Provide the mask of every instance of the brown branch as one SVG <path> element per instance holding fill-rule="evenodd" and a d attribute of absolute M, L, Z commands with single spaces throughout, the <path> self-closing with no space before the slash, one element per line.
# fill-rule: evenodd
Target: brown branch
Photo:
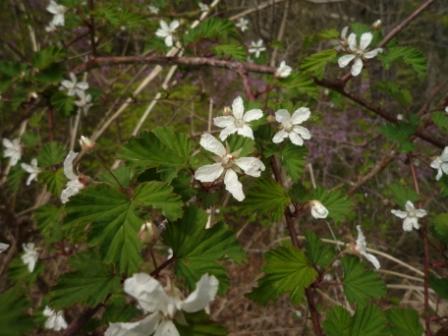
<path fill-rule="evenodd" d="M 334 82 L 315 78 L 314 81 L 317 85 L 328 88 L 339 93 L 354 102 L 368 110 L 380 116 L 384 119 L 394 124 L 398 124 L 399 122 L 396 118 L 396 116 L 378 107 L 372 105 L 360 97 L 354 95 L 344 90 L 343 84 L 340 82 Z M 429 134 L 422 129 L 417 129 L 414 134 L 416 136 L 437 147 L 442 149 L 446 146 L 445 142 Z"/>
<path fill-rule="evenodd" d="M 391 30 L 383 39 L 378 45 L 378 47 L 383 47 L 406 27 L 415 19 L 426 9 L 433 3 L 436 1 L 434 0 L 426 0 L 426 1 L 422 3 L 419 7 L 404 20 Z"/>
<path fill-rule="evenodd" d="M 195 67 L 198 66 L 207 66 L 223 68 L 235 71 L 241 71 L 242 67 L 247 72 L 274 74 L 277 68 L 265 65 L 261 65 L 247 62 L 238 62 L 205 57 L 189 57 L 173 56 L 150 55 L 146 56 L 118 56 L 98 57 L 94 57 L 72 71 L 76 73 L 80 73 L 92 68 L 98 67 L 137 64 L 179 65 Z"/>

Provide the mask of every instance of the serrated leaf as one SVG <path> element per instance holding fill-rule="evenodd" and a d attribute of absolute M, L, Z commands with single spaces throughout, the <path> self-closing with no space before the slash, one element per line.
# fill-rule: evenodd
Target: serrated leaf
<path fill-rule="evenodd" d="M 235 25 L 229 20 L 215 17 L 211 17 L 203 21 L 193 29 L 189 30 L 183 37 L 184 45 L 186 45 L 197 42 L 201 39 L 210 39 L 225 40 L 228 36 L 232 35 L 236 35 Z"/>
<path fill-rule="evenodd" d="M 419 320 L 419 315 L 415 310 L 406 308 L 391 308 L 386 312 L 386 316 L 388 320 L 389 324 L 389 329 L 392 336 L 419 336 L 423 335 L 424 330 Z"/>
<path fill-rule="evenodd" d="M 88 252 L 76 256 L 72 262 L 74 271 L 63 275 L 58 281 L 57 285 L 51 290 L 50 297 L 50 305 L 56 309 L 62 309 L 77 303 L 82 303 L 91 306 L 95 306 L 105 300 L 108 295 L 115 291 L 119 290 L 121 286 L 119 276 L 113 273 L 111 268 L 103 264 L 100 258 L 93 253 Z"/>
<path fill-rule="evenodd" d="M 448 116 L 446 112 L 438 111 L 431 114 L 433 123 L 436 125 L 440 128 L 446 132 L 448 132 Z"/>
<path fill-rule="evenodd" d="M 247 192 L 245 201 L 239 206 L 243 214 L 249 214 L 256 213 L 261 216 L 265 216 L 272 219 L 272 221 L 277 221 L 281 219 L 285 209 L 290 204 L 290 199 L 287 193 L 283 188 L 283 187 L 273 180 L 269 178 L 258 178 L 250 187 Z"/>
<path fill-rule="evenodd" d="M 344 292 L 350 303 L 354 303 L 361 306 L 368 304 L 371 300 L 383 297 L 386 293 L 386 288 L 384 282 L 377 273 L 366 269 L 366 267 L 360 262 L 358 258 L 351 256 L 346 256 L 342 258 L 342 266 L 344 274 L 343 283 Z"/>
<path fill-rule="evenodd" d="M 254 300 L 260 303 L 265 304 L 272 300 L 276 299 L 283 294 L 288 294 L 293 303 L 298 304 L 302 299 L 304 294 L 304 290 L 312 284 L 317 277 L 317 272 L 309 263 L 303 252 L 289 244 L 276 248 L 266 253 L 265 260 L 265 265 L 263 268 L 264 276 L 258 282 L 258 286 L 250 293 L 249 297 Z"/>
<path fill-rule="evenodd" d="M 183 218 L 175 223 L 171 223 L 163 233 L 163 239 L 164 243 L 172 248 L 175 261 L 176 274 L 185 279 L 187 284 L 190 289 L 194 289 L 196 283 L 203 274 L 208 273 L 217 276 L 220 282 L 220 290 L 223 291 L 228 287 L 229 281 L 224 268 L 219 262 L 228 258 L 241 263 L 244 259 L 244 253 L 237 241 L 233 232 L 225 225 L 221 223 L 217 223 L 211 229 L 206 229 L 207 216 L 205 212 L 197 208 L 190 207 L 185 210 Z"/>
<path fill-rule="evenodd" d="M 120 155 L 122 158 L 131 162 L 138 166 L 146 169 L 151 168 L 156 168 L 161 173 L 165 175 L 168 181 L 175 177 L 178 171 L 187 167 L 192 153 L 192 145 L 186 134 L 174 131 L 172 128 L 158 128 L 150 133 L 145 133 L 138 137 L 130 140 L 122 149 Z"/>
<path fill-rule="evenodd" d="M 413 101 L 412 96 L 410 91 L 397 83 L 390 81 L 380 81 L 375 84 L 375 88 L 387 94 L 398 102 L 401 106 L 406 107 L 410 105 Z"/>
<path fill-rule="evenodd" d="M 304 73 L 315 76 L 319 78 L 323 77 L 327 64 L 336 62 L 337 51 L 334 49 L 328 49 L 316 53 L 311 55 L 304 59 L 301 64 L 300 68 Z"/>
<path fill-rule="evenodd" d="M 385 69 L 390 69 L 391 65 L 397 62 L 397 61 L 401 61 L 408 65 L 415 71 L 419 78 L 423 78 L 426 74 L 427 70 L 427 66 L 426 59 L 423 53 L 419 50 L 415 48 L 411 47 L 406 47 L 395 46 L 386 48 L 385 52 L 380 55 L 379 58 L 383 63 Z"/>
<path fill-rule="evenodd" d="M 62 169 L 59 169 L 55 171 L 48 171 L 46 170 L 41 172 L 38 177 L 39 181 L 45 184 L 50 192 L 54 195 L 58 197 L 61 193 L 65 185 L 67 180 L 64 174 Z"/>
<path fill-rule="evenodd" d="M 39 167 L 48 167 L 54 165 L 61 164 L 65 157 L 66 152 L 62 144 L 55 142 L 51 142 L 44 145 L 41 150 L 37 158 Z"/>
<path fill-rule="evenodd" d="M 201 311 L 197 313 L 185 315 L 187 324 L 177 324 L 176 326 L 181 336 L 222 336 L 229 335 L 225 328 L 221 326 L 216 323 L 211 321 L 206 313 Z"/>
<path fill-rule="evenodd" d="M 399 205 L 400 207 L 404 208 L 405 204 L 408 200 L 412 202 L 416 202 L 419 198 L 419 196 L 415 191 L 414 189 L 400 183 L 396 182 L 389 185 L 386 190 L 386 195 L 387 195 L 393 199 L 395 203 Z"/>
<path fill-rule="evenodd" d="M 62 207 L 57 207 L 51 204 L 47 204 L 37 209 L 34 213 L 34 217 L 40 232 L 44 236 L 46 243 L 51 243 L 59 241 L 63 238 L 62 226 L 61 223 L 64 211 Z"/>
<path fill-rule="evenodd" d="M 320 239 L 315 233 L 311 231 L 307 231 L 305 234 L 306 239 L 305 244 L 305 252 L 307 257 L 311 262 L 312 264 L 320 266 L 320 267 L 325 268 L 332 262 L 335 256 L 335 250 L 327 244 L 322 243 Z"/>
<path fill-rule="evenodd" d="M 349 312 L 343 308 L 339 306 L 335 306 L 328 312 L 325 320 L 323 326 L 325 332 L 327 336 L 350 336 L 352 318 Z"/>
<path fill-rule="evenodd" d="M 287 173 L 293 182 L 297 182 L 302 175 L 305 168 L 306 159 L 307 151 L 305 147 L 299 147 L 294 145 L 288 142 L 283 148 L 280 155 L 280 159 L 282 164 L 286 170 Z"/>
<path fill-rule="evenodd" d="M 446 278 L 439 278 L 431 274 L 430 273 L 429 283 L 430 287 L 442 298 L 448 300 L 448 279 Z"/>
<path fill-rule="evenodd" d="M 388 334 L 386 327 L 386 319 L 383 312 L 377 307 L 373 305 L 369 305 L 362 308 L 358 309 L 353 317 L 351 331 L 350 336 L 387 336 Z"/>
<path fill-rule="evenodd" d="M 401 122 L 397 124 L 392 124 L 390 123 L 385 125 L 380 128 L 380 132 L 388 139 L 398 145 L 401 152 L 407 153 L 413 150 L 415 146 L 411 140 L 411 137 L 415 132 L 417 128 L 417 120 L 413 120 L 410 122 Z"/>
<path fill-rule="evenodd" d="M 62 116 L 67 117 L 71 116 L 72 114 L 75 110 L 75 98 L 71 96 L 67 96 L 66 94 L 61 91 L 56 91 L 51 97 L 51 104 Z"/>
<path fill-rule="evenodd" d="M 14 287 L 7 290 L 0 294 L 0 336 L 15 336 L 28 335 L 33 327 L 33 320 L 28 316 L 27 312 L 30 308 L 30 304 L 18 287 Z"/>
<path fill-rule="evenodd" d="M 245 61 L 247 58 L 247 53 L 245 47 L 244 47 L 236 42 L 231 42 L 233 43 L 221 44 L 217 45 L 213 47 L 213 51 L 216 55 L 217 56 L 223 58 L 229 58 L 240 61 Z"/>
<path fill-rule="evenodd" d="M 53 64 L 62 61 L 64 57 L 64 53 L 63 50 L 57 47 L 52 46 L 40 50 L 33 55 L 33 58 L 32 63 L 34 67 L 40 70 L 46 69 L 47 68 Z"/>

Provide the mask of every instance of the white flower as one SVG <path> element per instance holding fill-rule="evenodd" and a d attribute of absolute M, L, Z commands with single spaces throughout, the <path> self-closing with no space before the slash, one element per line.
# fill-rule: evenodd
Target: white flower
<path fill-rule="evenodd" d="M 152 5 L 148 5 L 148 8 L 151 13 L 157 15 L 159 12 L 161 10 L 157 7 Z"/>
<path fill-rule="evenodd" d="M 355 248 L 357 252 L 365 258 L 378 270 L 381 266 L 379 261 L 374 255 L 367 252 L 367 245 L 365 237 L 363 233 L 360 225 L 356 226 L 358 233 L 358 235 Z"/>
<path fill-rule="evenodd" d="M 319 201 L 317 200 L 312 200 L 311 202 L 310 200 L 311 210 L 311 214 L 313 218 L 318 219 L 322 219 L 327 218 L 327 217 L 329 213 L 328 209 Z"/>
<path fill-rule="evenodd" d="M 4 243 L 0 242 L 0 253 L 2 253 L 7 250 L 10 246 L 8 243 Z"/>
<path fill-rule="evenodd" d="M 177 315 L 181 317 L 183 312 L 190 313 L 194 313 L 207 308 L 209 304 L 213 301 L 217 293 L 219 284 L 218 279 L 212 275 L 204 274 L 196 284 L 196 288 L 186 299 L 182 300 L 179 292 L 176 288 L 172 288 L 168 293 L 157 280 L 150 276 L 144 273 L 138 273 L 129 278 L 124 281 L 124 291 L 137 300 L 139 308 L 150 314 L 140 321 L 128 323 L 111 323 L 106 331 L 105 336 L 147 336 L 151 335 L 160 336 L 180 336 L 180 335 L 173 321 Z"/>
<path fill-rule="evenodd" d="M 160 27 L 156 32 L 156 36 L 164 39 L 165 44 L 168 48 L 173 46 L 174 37 L 173 35 L 176 29 L 179 27 L 180 23 L 177 19 L 168 24 L 163 20 L 161 20 L 160 23 Z"/>
<path fill-rule="evenodd" d="M 363 60 L 373 58 L 375 57 L 384 50 L 382 48 L 378 48 L 368 51 L 367 49 L 371 42 L 373 38 L 373 33 L 367 32 L 361 35 L 360 41 L 358 46 L 356 34 L 352 33 L 348 36 L 348 50 L 349 54 L 341 56 L 338 60 L 339 67 L 342 68 L 346 67 L 349 63 L 353 62 L 351 69 L 352 76 L 357 76 L 361 73 L 363 66 Z"/>
<path fill-rule="evenodd" d="M 201 2 L 199 2 L 198 5 L 202 13 L 203 12 L 208 12 L 210 8 L 209 7 L 208 5 Z"/>
<path fill-rule="evenodd" d="M 201 138 L 200 145 L 206 150 L 216 154 L 216 163 L 203 166 L 197 169 L 194 176 L 198 180 L 202 182 L 212 182 L 219 179 L 224 176 L 225 189 L 231 193 L 233 197 L 239 201 L 244 200 L 245 196 L 243 191 L 242 184 L 239 182 L 237 173 L 242 171 L 246 174 L 253 177 L 259 177 L 265 169 L 263 162 L 254 157 L 244 157 L 238 158 L 238 151 L 235 153 L 231 153 L 214 137 L 208 133 L 204 133 Z"/>
<path fill-rule="evenodd" d="M 437 170 L 436 180 L 439 180 L 442 176 L 444 174 L 448 174 L 448 146 L 446 147 L 445 147 L 441 155 L 437 157 L 432 161 L 430 166 L 435 169 Z"/>
<path fill-rule="evenodd" d="M 405 211 L 392 209 L 391 213 L 397 217 L 403 219 L 403 230 L 408 232 L 414 229 L 419 230 L 420 226 L 417 220 L 426 216 L 427 214 L 426 210 L 422 209 L 416 209 L 411 201 L 407 201 L 405 205 Z"/>
<path fill-rule="evenodd" d="M 279 66 L 276 70 L 275 75 L 277 77 L 284 78 L 288 77 L 291 73 L 292 72 L 292 68 L 291 67 L 287 65 L 285 61 L 282 61 Z"/>
<path fill-rule="evenodd" d="M 59 26 L 64 26 L 65 22 L 65 18 L 64 15 L 67 9 L 64 5 L 60 5 L 53 0 L 50 0 L 50 4 L 46 8 L 49 13 L 53 14 L 53 16 L 52 20 L 45 29 L 49 32 L 53 31 Z"/>
<path fill-rule="evenodd" d="M 241 18 L 240 18 L 236 24 L 236 28 L 237 26 L 242 32 L 246 32 L 244 31 L 248 30 L 249 22 L 249 20 L 243 17 Z"/>
<path fill-rule="evenodd" d="M 65 188 L 62 192 L 60 197 L 63 204 L 67 203 L 71 197 L 77 194 L 80 190 L 84 188 L 84 184 L 80 181 L 79 177 L 74 173 L 73 166 L 74 161 L 79 154 L 71 150 L 64 161 L 64 174 L 69 181 L 67 183 Z"/>
<path fill-rule="evenodd" d="M 22 169 L 26 171 L 29 175 L 28 180 L 27 178 L 26 184 L 27 186 L 30 185 L 33 180 L 37 180 L 37 177 L 41 170 L 38 166 L 37 159 L 35 158 L 33 158 L 31 162 L 31 164 L 21 163 L 21 165 Z"/>
<path fill-rule="evenodd" d="M 250 54 L 254 54 L 254 57 L 257 58 L 260 56 L 261 52 L 267 51 L 266 50 L 266 48 L 262 39 L 257 40 L 259 41 L 251 41 L 250 46 L 248 50 Z"/>
<path fill-rule="evenodd" d="M 47 317 L 47 319 L 44 326 L 45 328 L 50 330 L 59 331 L 66 329 L 68 327 L 67 323 L 64 318 L 63 312 L 61 311 L 55 311 L 48 306 L 46 306 L 43 312 L 43 315 Z"/>
<path fill-rule="evenodd" d="M 63 80 L 61 83 L 60 89 L 66 91 L 67 95 L 72 96 L 76 96 L 81 97 L 89 87 L 89 84 L 85 81 L 79 81 L 79 83 L 75 74 L 71 72 L 70 74 L 69 72 L 70 80 Z"/>
<path fill-rule="evenodd" d="M 83 90 L 79 95 L 78 93 L 78 100 L 75 101 L 75 105 L 81 110 L 84 115 L 88 115 L 87 114 L 89 110 L 92 106 L 92 97 L 90 94 L 86 94 Z"/>
<path fill-rule="evenodd" d="M 18 162 L 20 159 L 22 155 L 22 149 L 19 138 L 13 139 L 11 142 L 8 138 L 3 138 L 2 143 L 3 143 L 4 151 L 4 158 L 9 157 L 9 162 L 10 166 L 15 166 Z"/>
<path fill-rule="evenodd" d="M 291 117 L 290 113 L 287 110 L 283 109 L 278 110 L 275 114 L 275 120 L 281 124 L 281 129 L 275 134 L 273 138 L 273 142 L 277 144 L 283 142 L 288 136 L 290 140 L 294 145 L 302 146 L 305 140 L 311 139 L 311 134 L 307 128 L 300 126 L 304 121 L 308 120 L 311 114 L 310 109 L 305 107 L 301 107 L 295 111 Z"/>
<path fill-rule="evenodd" d="M 23 247 L 24 252 L 21 257 L 22 262 L 26 265 L 31 274 L 34 270 L 39 256 L 34 243 L 25 243 L 27 244 L 22 244 L 22 249 Z"/>
<path fill-rule="evenodd" d="M 252 109 L 244 113 L 244 105 L 243 100 L 240 96 L 234 99 L 232 106 L 232 115 L 226 116 L 214 117 L 214 125 L 218 127 L 223 129 L 220 133 L 220 138 L 223 142 L 229 135 L 236 133 L 244 137 L 247 137 L 254 140 L 253 132 L 249 124 L 252 121 L 262 118 L 263 112 L 259 109 Z"/>

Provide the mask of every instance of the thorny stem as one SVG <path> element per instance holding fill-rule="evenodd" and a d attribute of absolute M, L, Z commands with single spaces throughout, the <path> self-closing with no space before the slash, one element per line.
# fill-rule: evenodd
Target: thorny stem
<path fill-rule="evenodd" d="M 430 262 L 429 245 L 427 227 L 426 221 L 419 232 L 421 236 L 423 241 L 424 251 L 424 296 L 425 318 L 425 332 L 426 336 L 433 336 L 430 328 L 431 321 L 429 301 L 429 280 Z M 417 194 L 420 194 L 420 190 L 416 172 L 413 164 L 411 160 L 410 166 L 415 190 Z"/>

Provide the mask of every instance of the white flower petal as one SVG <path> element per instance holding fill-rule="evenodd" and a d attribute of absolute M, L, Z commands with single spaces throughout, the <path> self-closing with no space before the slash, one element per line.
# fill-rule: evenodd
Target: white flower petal
<path fill-rule="evenodd" d="M 414 210 L 415 210 L 414 204 L 410 201 L 408 201 L 410 200 L 406 201 L 405 206 L 405 208 L 408 213 L 413 211 Z"/>
<path fill-rule="evenodd" d="M 272 140 L 273 140 L 273 142 L 277 144 L 283 142 L 289 135 L 289 133 L 284 130 L 279 130 L 274 136 Z"/>
<path fill-rule="evenodd" d="M 419 226 L 417 218 L 413 217 L 406 217 L 403 222 L 403 227 L 402 225 L 403 231 L 408 232 L 412 231 L 414 228 L 419 229 Z"/>
<path fill-rule="evenodd" d="M 197 312 L 204 309 L 214 300 L 218 290 L 219 285 L 219 281 L 216 277 L 212 275 L 204 274 L 196 284 L 196 288 L 181 304 L 181 309 L 188 313 L 192 313 Z"/>
<path fill-rule="evenodd" d="M 340 68 L 343 68 L 347 66 L 356 56 L 353 54 L 346 54 L 348 55 L 344 55 L 338 58 L 338 64 Z"/>
<path fill-rule="evenodd" d="M 232 116 L 218 116 L 220 117 L 216 117 L 212 120 L 214 121 L 214 125 L 220 128 L 224 128 L 235 125 L 235 118 Z"/>
<path fill-rule="evenodd" d="M 305 107 L 301 107 L 295 111 L 292 116 L 291 119 L 292 124 L 296 125 L 302 123 L 310 118 L 311 112 L 309 108 Z"/>
<path fill-rule="evenodd" d="M 243 170 L 245 174 L 250 175 L 248 176 L 258 177 L 262 174 L 260 173 L 265 170 L 265 166 L 262 161 L 257 158 L 253 157 L 243 157 L 236 159 L 234 162 L 237 166 Z"/>
<path fill-rule="evenodd" d="M 293 132 L 298 134 L 303 140 L 307 140 L 311 139 L 311 135 L 310 131 L 306 128 L 301 126 L 294 126 L 293 128 Z"/>
<path fill-rule="evenodd" d="M 383 52 L 383 49 L 381 48 L 378 48 L 374 49 L 370 51 L 363 54 L 363 57 L 366 59 L 370 59 L 376 57 L 379 53 Z"/>
<path fill-rule="evenodd" d="M 31 274 L 34 270 L 39 256 L 34 243 L 25 243 L 27 244 L 22 244 L 22 249 L 23 247 L 24 252 L 21 257 L 22 262 L 26 265 Z"/>
<path fill-rule="evenodd" d="M 356 226 L 358 234 L 356 242 L 356 249 L 361 253 L 366 253 L 367 246 L 366 239 L 364 235 L 360 225 L 358 225 Z"/>
<path fill-rule="evenodd" d="M 234 126 L 236 125 L 232 125 L 225 128 L 220 132 L 219 136 L 222 141 L 226 140 L 228 136 L 237 132 L 238 131 L 237 127 Z"/>
<path fill-rule="evenodd" d="M 399 210 L 392 209 L 391 212 L 391 213 L 397 217 L 401 218 L 402 219 L 406 218 L 407 216 L 407 212 Z"/>
<path fill-rule="evenodd" d="M 367 261 L 368 261 L 373 265 L 376 270 L 380 269 L 381 266 L 379 261 L 376 256 L 372 255 L 374 254 L 366 253 L 361 253 L 361 255 L 363 255 Z"/>
<path fill-rule="evenodd" d="M 166 313 L 170 300 L 162 286 L 157 280 L 145 273 L 137 273 L 124 281 L 124 291 L 129 295 L 136 299 L 140 308 L 147 312 L 154 312 L 158 311 Z"/>
<path fill-rule="evenodd" d="M 263 117 L 263 113 L 261 109 L 251 109 L 244 114 L 243 119 L 246 122 L 250 122 L 252 121 L 257 120 Z"/>
<path fill-rule="evenodd" d="M 304 143 L 303 139 L 296 133 L 294 132 L 290 132 L 288 135 L 290 140 L 293 144 L 298 146 L 302 146 Z"/>
<path fill-rule="evenodd" d="M 240 136 L 246 137 L 252 139 L 254 139 L 253 131 L 252 131 L 251 127 L 247 125 L 244 125 L 241 127 L 236 128 L 237 134 L 242 135 Z"/>
<path fill-rule="evenodd" d="M 243 118 L 244 110 L 244 106 L 243 99 L 239 96 L 236 98 L 235 98 L 232 104 L 232 113 L 235 117 L 237 119 L 241 119 Z"/>
<path fill-rule="evenodd" d="M 370 44 L 373 38 L 373 34 L 369 32 L 367 32 L 362 34 L 360 40 L 360 44 L 359 46 L 361 50 L 365 50 Z"/>
<path fill-rule="evenodd" d="M 280 109 L 275 112 L 275 118 L 277 122 L 281 123 L 288 122 L 291 120 L 291 116 L 289 112 L 285 109 Z"/>
<path fill-rule="evenodd" d="M 354 77 L 358 76 L 361 72 L 363 67 L 363 62 L 361 58 L 356 58 L 351 68 L 351 75 Z"/>
<path fill-rule="evenodd" d="M 73 163 L 77 157 L 78 155 L 79 154 L 73 151 L 70 151 L 64 161 L 63 165 L 64 175 L 68 178 L 66 179 L 73 180 L 78 178 L 78 177 L 74 172 L 73 167 Z"/>
<path fill-rule="evenodd" d="M 180 336 L 179 332 L 174 324 L 171 320 L 163 320 L 159 325 L 154 335 L 155 336 Z"/>
<path fill-rule="evenodd" d="M 242 185 L 238 179 L 236 172 L 231 169 L 228 169 L 225 174 L 224 179 L 225 189 L 230 192 L 233 197 L 239 201 L 243 201 L 245 197 L 243 190 Z"/>
<path fill-rule="evenodd" d="M 157 328 L 162 317 L 159 313 L 154 313 L 137 322 L 125 323 L 111 323 L 105 333 L 105 336 L 147 336 L 152 334 Z"/>
<path fill-rule="evenodd" d="M 222 143 L 220 142 L 213 136 L 209 133 L 204 133 L 201 137 L 200 141 L 200 145 L 205 149 L 221 157 L 222 157 L 226 154 L 226 150 Z"/>
<path fill-rule="evenodd" d="M 418 218 L 422 218 L 426 216 L 427 215 L 427 211 L 423 209 L 416 209 L 415 212 L 416 217 Z"/>
<path fill-rule="evenodd" d="M 214 163 L 216 164 L 211 164 L 202 166 L 195 171 L 195 176 L 194 174 L 195 179 L 200 181 L 203 182 L 212 182 L 216 180 L 221 176 L 224 171 L 224 169 L 221 163 Z"/>
<path fill-rule="evenodd" d="M 77 194 L 84 188 L 84 184 L 77 178 L 73 180 L 71 180 L 66 184 L 66 188 L 62 191 L 60 199 L 63 204 L 67 203 L 71 197 Z"/>
<path fill-rule="evenodd" d="M 312 201 L 311 202 L 311 214 L 313 218 L 318 219 L 323 219 L 328 217 L 329 212 L 327 208 L 319 201 L 318 200 L 314 200 Z"/>
<path fill-rule="evenodd" d="M 6 251 L 10 246 L 9 244 L 0 242 L 0 253 L 2 253 Z"/>
<path fill-rule="evenodd" d="M 350 50 L 355 51 L 356 51 L 357 47 L 356 34 L 354 33 L 350 33 L 347 40 Z"/>
<path fill-rule="evenodd" d="M 48 306 L 46 306 L 43 312 L 43 315 L 47 317 L 47 318 L 44 325 L 45 329 L 53 330 L 56 331 L 60 331 L 65 329 L 68 327 L 67 322 L 66 322 L 62 311 L 55 311 Z"/>

